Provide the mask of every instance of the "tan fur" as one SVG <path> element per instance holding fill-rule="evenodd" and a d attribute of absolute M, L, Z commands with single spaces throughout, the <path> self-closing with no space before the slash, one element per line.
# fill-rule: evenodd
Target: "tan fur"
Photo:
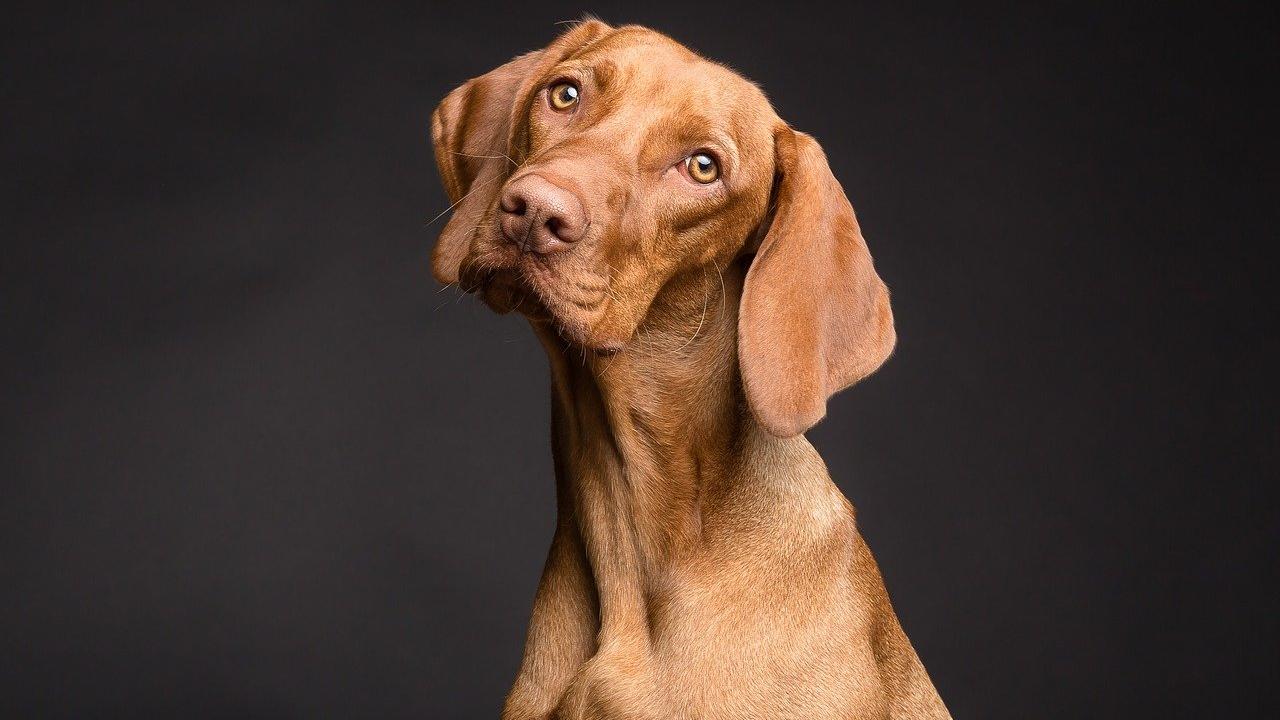
<path fill-rule="evenodd" d="M 816 142 L 782 123 L 757 87 L 652 30 L 585 21 L 544 49 L 519 58 L 451 92 L 432 118 L 440 174 L 456 208 L 432 255 L 436 277 L 479 292 L 491 307 L 526 313 L 550 357 L 554 388 L 552 442 L 557 478 L 558 522 L 534 606 L 521 668 L 503 710 L 503 720 L 726 720 L 804 718 L 949 718 L 891 607 L 876 565 L 856 526 L 853 510 L 802 433 L 823 416 L 829 395 L 873 372 L 890 354 L 895 338 L 889 301 L 850 206 Z M 592 222 L 569 251 L 537 256 L 504 239 L 497 217 L 502 188 L 532 172 L 579 197 Z M 684 156 L 710 148 L 723 170 L 717 185 L 700 187 L 680 171 Z M 568 77 L 581 86 L 581 101 L 572 113 L 555 112 L 546 103 L 547 86 Z"/>

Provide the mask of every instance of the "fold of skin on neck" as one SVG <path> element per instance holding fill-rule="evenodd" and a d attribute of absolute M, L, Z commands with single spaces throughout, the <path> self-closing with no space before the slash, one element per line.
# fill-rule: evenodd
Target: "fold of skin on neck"
<path fill-rule="evenodd" d="M 571 513 L 582 541 L 599 600 L 600 642 L 620 637 L 646 645 L 654 631 L 648 600 L 667 570 L 685 554 L 696 552 L 702 539 L 704 513 L 741 474 L 737 466 L 746 423 L 751 423 L 737 375 L 736 322 L 743 271 L 735 264 L 722 271 L 710 265 L 684 273 L 665 286 L 630 344 L 615 355 L 597 355 L 565 344 L 549 326 L 534 325 L 549 357 L 553 381 L 553 443 L 561 514 Z"/>

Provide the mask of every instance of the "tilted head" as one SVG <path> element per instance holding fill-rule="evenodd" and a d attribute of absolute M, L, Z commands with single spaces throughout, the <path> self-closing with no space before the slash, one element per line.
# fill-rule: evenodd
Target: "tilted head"
<path fill-rule="evenodd" d="M 593 19 L 570 29 L 545 49 L 526 54 L 452 91 L 433 113 L 432 128 L 437 164 L 455 210 L 431 257 L 437 279 L 479 292 L 496 311 L 520 310 L 538 322 L 551 323 L 566 340 L 599 352 L 623 352 L 657 298 L 676 276 L 711 266 L 722 270 L 741 257 L 751 256 L 738 310 L 738 364 L 751 411 L 766 430 L 783 438 L 801 433 L 823 417 L 828 396 L 873 372 L 888 356 L 896 342 L 887 290 L 875 271 L 851 207 L 815 140 L 780 121 L 760 89 L 727 68 L 706 60 L 662 34 L 638 26 L 614 28 Z"/>

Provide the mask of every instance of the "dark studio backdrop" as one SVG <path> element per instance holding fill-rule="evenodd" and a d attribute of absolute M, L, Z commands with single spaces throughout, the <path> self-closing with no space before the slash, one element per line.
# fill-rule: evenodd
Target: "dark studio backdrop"
<path fill-rule="evenodd" d="M 426 125 L 433 106 L 454 86 L 550 39 L 581 12 L 654 26 L 761 83 L 785 119 L 818 137 L 859 213 L 880 271 L 892 289 L 901 342 L 879 374 L 836 399 L 811 437 L 858 512 L 905 627 L 956 718 L 1273 717 L 1277 709 L 1276 483 L 1280 422 L 1267 382 L 1278 352 L 1268 301 L 1276 227 L 1275 115 L 1266 97 L 1277 76 L 1274 16 L 1216 3 L 1192 12 L 1021 3 L 967 8 L 724 6 L 649 1 L 551 7 L 474 2 L 380 6 L 230 4 L 9 10 L 3 54 L 2 450 L 0 467 L 0 717 L 495 718 L 519 658 L 527 615 L 554 519 L 546 362 L 526 325 L 434 285 L 426 261 L 447 202 L 436 177 Z"/>

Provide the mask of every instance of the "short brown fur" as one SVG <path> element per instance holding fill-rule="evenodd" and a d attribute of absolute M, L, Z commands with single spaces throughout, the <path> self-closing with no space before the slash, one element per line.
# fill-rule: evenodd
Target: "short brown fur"
<path fill-rule="evenodd" d="M 654 31 L 590 21 L 571 28 L 544 50 L 522 56 L 450 93 L 432 117 L 438 167 L 455 209 L 432 254 L 436 278 L 478 292 L 495 310 L 526 313 L 550 358 L 554 389 L 552 441 L 557 480 L 558 522 L 533 608 L 522 664 L 503 711 L 503 720 L 728 720 L 800 718 L 949 718 L 890 605 L 880 573 L 856 526 L 853 508 L 831 481 L 822 460 L 801 434 L 824 416 L 828 396 L 874 372 L 892 351 L 895 337 L 888 292 L 875 270 L 852 209 L 815 140 L 786 126 L 756 86 Z M 539 256 L 503 237 L 499 196 L 530 173 L 580 199 L 588 226 L 569 251 Z M 702 186 L 681 171 L 683 158 L 703 149 L 714 153 L 722 176 Z M 568 78 L 582 90 L 572 113 L 556 112 L 547 105 L 548 85 Z"/>

